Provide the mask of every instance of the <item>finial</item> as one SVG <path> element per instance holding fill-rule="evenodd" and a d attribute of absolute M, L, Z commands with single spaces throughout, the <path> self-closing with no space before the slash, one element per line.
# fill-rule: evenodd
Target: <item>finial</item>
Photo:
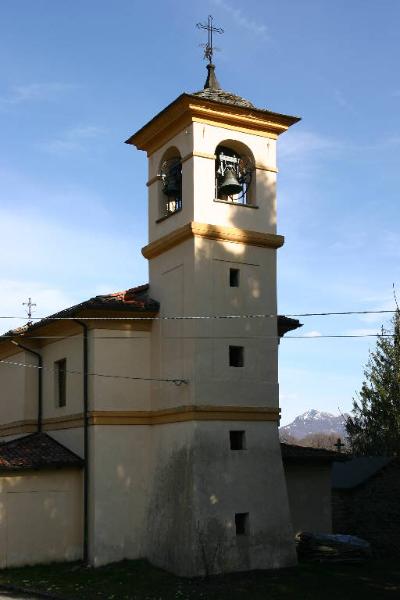
<path fill-rule="evenodd" d="M 207 43 L 201 45 L 204 49 L 204 58 L 208 60 L 211 65 L 214 52 L 217 48 L 213 46 L 213 32 L 223 34 L 224 32 L 223 28 L 218 28 L 213 26 L 213 19 L 212 15 L 208 15 L 208 20 L 207 24 L 201 23 L 197 23 L 196 26 L 198 28 L 207 30 L 208 34 L 208 38 Z"/>
<path fill-rule="evenodd" d="M 204 85 L 204 89 L 213 89 L 217 90 L 221 88 L 215 73 L 215 65 L 211 63 L 210 62 L 207 66 L 208 73 L 206 81 Z"/>

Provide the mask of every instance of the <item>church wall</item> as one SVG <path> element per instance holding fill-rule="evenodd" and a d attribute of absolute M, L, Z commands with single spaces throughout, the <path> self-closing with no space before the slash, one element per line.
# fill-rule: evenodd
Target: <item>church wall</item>
<path fill-rule="evenodd" d="M 289 516 L 283 470 L 275 423 L 195 422 L 164 425 L 153 429 L 154 441 L 154 477 L 150 493 L 150 505 L 148 521 L 148 557 L 155 564 L 184 576 L 293 565 L 296 561 Z M 245 428 L 247 450 L 231 451 L 229 431 Z M 235 513 L 249 513 L 249 530 L 247 535 L 235 535 Z"/>
<path fill-rule="evenodd" d="M 92 372 L 120 376 L 122 379 L 90 376 L 90 410 L 149 410 L 150 382 L 145 381 L 124 379 L 122 377 L 134 377 L 143 378 L 150 377 L 150 333 L 145 331 L 129 331 L 106 329 L 93 329 L 90 334 L 90 355 L 92 367 Z"/>
<path fill-rule="evenodd" d="M 285 464 L 285 473 L 291 514 L 294 532 L 303 531 L 308 531 L 318 533 L 329 533 L 332 531 L 331 486 L 331 463 L 325 465 Z"/>
<path fill-rule="evenodd" d="M 83 427 L 75 427 L 73 428 L 54 430 L 46 428 L 46 433 L 53 437 L 57 441 L 62 444 L 82 458 L 84 458 L 84 432 Z"/>
<path fill-rule="evenodd" d="M 1 421 L 0 425 L 27 420 L 36 422 L 37 416 L 37 390 L 38 370 L 34 368 L 12 365 L 1 363 L 0 368 L 1 383 L 0 396 L 1 404 L 2 408 L 1 413 Z M 36 357 L 25 351 L 14 354 L 5 360 L 23 365 L 27 364 L 37 366 L 37 361 Z"/>
<path fill-rule="evenodd" d="M 0 568 L 69 560 L 79 560 L 82 556 L 82 472 L 76 469 L 64 469 L 0 476 Z"/>
<path fill-rule="evenodd" d="M 151 461 L 149 447 L 149 426 L 122 426 L 94 426 L 90 428 L 90 492 L 89 496 L 91 521 L 90 526 L 90 562 L 96 566 L 128 558 L 133 559 L 145 556 L 146 522 L 148 497 L 148 483 Z"/>
<path fill-rule="evenodd" d="M 198 494 L 196 499 L 201 533 L 200 544 L 203 548 L 203 562 L 210 561 L 208 565 L 203 565 L 210 572 L 223 572 L 281 567 L 294 565 L 296 561 L 283 469 L 276 427 L 276 423 L 228 422 L 220 423 L 199 423 L 197 427 L 196 444 L 199 458 L 196 462 L 195 483 Z M 245 450 L 230 450 L 230 430 L 245 430 Z M 235 518 L 236 513 L 249 513 L 246 535 L 236 535 Z"/>
<path fill-rule="evenodd" d="M 187 402 L 203 404 L 266 406 L 278 407 L 277 364 L 277 334 L 276 317 L 271 318 L 162 321 L 153 325 L 152 355 L 154 374 L 160 377 L 181 377 L 190 381 L 189 385 L 179 387 L 167 385 L 153 386 L 153 402 L 156 407 L 164 406 L 169 407 Z M 150 261 L 151 296 L 161 301 L 162 315 L 211 315 L 276 314 L 276 251 L 230 242 L 220 242 L 196 237 L 165 252 Z M 232 368 L 229 364 L 229 345 L 244 347 L 245 363 L 242 368 Z M 240 288 L 229 287 L 229 268 L 238 268 L 240 272 Z"/>
<path fill-rule="evenodd" d="M 182 210 L 167 219 L 157 222 L 161 216 L 160 209 L 160 203 L 165 197 L 162 192 L 160 179 L 153 181 L 159 174 L 164 155 L 169 148 L 173 147 L 177 149 L 182 159 L 188 156 L 193 150 L 193 125 L 191 124 L 174 137 L 172 141 L 167 143 L 149 157 L 148 168 L 148 175 L 150 184 L 148 189 L 149 211 L 149 218 L 148 222 L 149 232 L 149 241 L 156 239 L 189 222 L 194 220 L 193 203 L 187 201 L 182 203 Z M 193 171 L 190 160 L 186 160 L 182 166 L 182 193 L 183 199 L 188 199 L 193 197 L 194 186 Z"/>
<path fill-rule="evenodd" d="M 153 427 L 151 433 L 151 462 L 152 468 L 149 481 L 148 501 L 149 501 L 146 526 L 146 556 L 153 564 L 170 570 L 178 574 L 189 575 L 196 572 L 198 560 L 197 552 L 196 515 L 194 501 L 196 492 L 193 473 L 195 456 L 194 438 L 196 423 L 192 421 L 184 423 L 175 423 Z"/>
<path fill-rule="evenodd" d="M 44 419 L 60 417 L 81 413 L 83 405 L 83 364 L 82 335 L 77 335 L 66 338 L 43 347 L 42 351 L 43 363 L 48 369 L 43 369 L 43 415 Z M 67 372 L 66 385 L 66 406 L 62 407 L 57 406 L 55 362 L 62 359 L 66 359 L 66 368 Z M 71 373 L 67 371 L 77 371 L 77 373 Z"/>

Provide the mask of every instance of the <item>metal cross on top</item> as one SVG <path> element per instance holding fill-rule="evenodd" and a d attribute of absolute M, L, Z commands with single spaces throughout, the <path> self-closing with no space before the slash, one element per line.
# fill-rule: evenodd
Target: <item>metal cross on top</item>
<path fill-rule="evenodd" d="M 334 444 L 335 448 L 336 446 L 337 452 L 341 453 L 342 450 L 345 446 L 344 442 L 343 444 L 341 438 L 338 438 L 336 443 Z"/>
<path fill-rule="evenodd" d="M 27 307 L 26 312 L 27 310 L 27 315 L 30 322 L 32 315 L 32 308 L 37 306 L 36 303 L 33 303 L 31 298 L 29 296 L 28 301 L 29 302 L 23 302 L 22 305 Z"/>
<path fill-rule="evenodd" d="M 206 44 L 200 44 L 204 49 L 204 57 L 208 60 L 211 65 L 212 63 L 212 59 L 215 49 L 213 45 L 213 32 L 223 34 L 224 32 L 223 28 L 218 28 L 213 26 L 213 19 L 212 15 L 209 15 L 207 24 L 199 23 L 195 24 L 197 28 L 207 30 L 208 34 L 208 40 Z"/>

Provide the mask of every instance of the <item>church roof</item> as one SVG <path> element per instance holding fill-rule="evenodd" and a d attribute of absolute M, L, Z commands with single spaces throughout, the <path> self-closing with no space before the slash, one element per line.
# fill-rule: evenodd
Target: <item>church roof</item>
<path fill-rule="evenodd" d="M 251 130 L 268 132 L 274 135 L 279 135 L 288 129 L 292 125 L 300 121 L 299 117 L 282 114 L 263 108 L 257 108 L 249 100 L 221 88 L 215 74 L 215 68 L 214 64 L 207 64 L 208 74 L 203 90 L 182 94 L 157 114 L 147 123 L 126 140 L 127 144 L 135 145 L 138 149 L 145 150 L 150 154 L 162 146 L 164 142 L 195 119 L 206 119 L 211 122 L 218 122 L 225 119 L 231 124 Z M 221 104 L 225 107 L 223 111 Z"/>
<path fill-rule="evenodd" d="M 81 468 L 83 464 L 83 460 L 77 455 L 45 433 L 35 433 L 4 443 L 0 443 L 0 472 L 47 469 L 52 468 L 63 468 L 72 467 Z"/>
<path fill-rule="evenodd" d="M 52 320 L 57 321 L 63 318 L 79 318 L 86 310 L 97 311 L 105 311 L 103 310 L 154 313 L 159 312 L 159 303 L 151 298 L 148 293 L 149 289 L 149 283 L 122 291 L 113 293 L 95 296 L 85 301 L 62 310 L 38 321 L 7 332 L 0 337 L 8 338 L 12 335 L 23 335 L 52 322 Z"/>
<path fill-rule="evenodd" d="M 230 92 L 222 90 L 215 74 L 215 65 L 209 63 L 207 66 L 208 73 L 206 81 L 202 90 L 193 93 L 192 95 L 213 101 L 254 109 L 255 107 L 250 101 Z"/>

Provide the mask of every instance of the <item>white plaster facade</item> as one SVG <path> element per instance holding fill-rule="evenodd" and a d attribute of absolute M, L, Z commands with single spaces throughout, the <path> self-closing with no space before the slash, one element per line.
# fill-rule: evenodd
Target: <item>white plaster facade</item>
<path fill-rule="evenodd" d="M 286 567 L 297 562 L 278 436 L 279 401 L 277 319 L 273 317 L 248 319 L 158 320 L 151 322 L 106 323 L 92 320 L 89 324 L 88 405 L 89 431 L 88 479 L 89 561 L 94 565 L 143 557 L 176 573 L 189 576 L 253 569 Z M 231 124 L 232 115 L 218 115 L 219 122 L 195 119 L 163 134 L 165 141 L 154 151 L 149 151 L 149 248 L 159 244 L 157 252 L 149 258 L 150 296 L 160 303 L 159 316 L 276 315 L 276 249 L 282 243 L 276 233 L 276 135 L 271 125 L 281 117 L 268 112 L 264 125 L 242 125 L 257 111 L 237 109 L 240 123 L 234 128 Z M 82 328 L 69 321 L 59 341 L 27 342 L 42 354 L 43 364 L 51 367 L 43 372 L 43 425 L 46 432 L 75 452 L 84 456 L 82 407 L 84 402 Z M 1 396 L 13 399 L 11 405 L 2 411 L 0 434 L 3 440 L 35 428 L 37 372 L 0 364 Z M 221 143 L 252 155 L 256 166 L 249 206 L 215 201 L 215 149 Z M 183 209 L 160 221 L 160 163 L 171 148 L 177 149 L 183 161 Z M 64 357 L 68 363 L 66 407 L 56 406 L 53 364 Z M 6 339 L 0 357 L 11 362 L 35 362 L 34 356 L 11 347 Z M 229 346 L 244 347 L 244 365 L 240 368 L 229 365 Z M 245 448 L 233 451 L 230 446 L 230 431 L 245 431 Z M 193 222 L 207 232 L 176 240 L 174 235 Z M 229 287 L 229 269 L 240 269 L 240 287 Z M 238 533 L 236 515 L 245 515 L 245 531 Z M 160 132 L 156 128 L 149 138 L 156 139 Z M 48 323 L 46 328 L 59 327 L 58 323 Z M 176 386 L 171 380 L 183 380 Z"/>

